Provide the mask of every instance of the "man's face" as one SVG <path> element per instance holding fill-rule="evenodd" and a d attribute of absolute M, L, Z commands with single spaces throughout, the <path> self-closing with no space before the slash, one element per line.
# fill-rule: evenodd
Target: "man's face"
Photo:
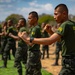
<path fill-rule="evenodd" d="M 19 20 L 18 23 L 18 25 L 19 27 L 24 26 L 24 21 L 23 20 Z"/>
<path fill-rule="evenodd" d="M 34 25 L 35 23 L 36 18 L 32 16 L 34 15 L 30 14 L 28 17 L 28 22 L 30 26 L 30 27 Z"/>
<path fill-rule="evenodd" d="M 63 16 L 64 16 L 63 12 L 60 11 L 60 8 L 58 8 L 54 10 L 54 19 L 55 19 L 57 23 L 62 23 L 63 21 Z"/>
<path fill-rule="evenodd" d="M 11 26 L 12 24 L 11 20 L 8 20 L 7 24 L 9 25 L 7 26 Z"/>

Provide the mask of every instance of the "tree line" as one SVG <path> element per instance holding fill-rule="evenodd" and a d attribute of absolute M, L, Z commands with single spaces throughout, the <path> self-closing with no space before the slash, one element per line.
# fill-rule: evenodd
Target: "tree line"
<path fill-rule="evenodd" d="M 43 22 L 47 23 L 50 23 L 51 25 L 55 25 L 56 23 L 54 19 L 53 15 L 42 13 L 44 14 L 39 15 L 39 19 L 38 22 L 40 26 Z M 7 17 L 5 20 L 6 21 L 10 19 L 12 19 L 15 26 L 16 23 L 17 25 L 17 23 L 20 17 L 21 19 L 23 17 L 24 19 L 24 16 L 19 14 L 12 14 L 8 16 Z M 73 20 L 74 22 L 75 20 L 75 16 L 71 14 L 69 15 L 69 19 Z M 1 24 L 3 23 L 2 21 Z"/>

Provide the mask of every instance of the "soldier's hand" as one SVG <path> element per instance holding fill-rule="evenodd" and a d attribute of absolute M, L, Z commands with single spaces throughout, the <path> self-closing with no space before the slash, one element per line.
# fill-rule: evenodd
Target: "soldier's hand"
<path fill-rule="evenodd" d="M 46 27 L 45 25 L 44 30 L 47 30 L 45 31 L 50 32 L 51 28 L 50 24 L 46 24 Z"/>
<path fill-rule="evenodd" d="M 25 31 L 23 32 L 19 32 L 18 35 L 21 39 L 25 39 L 25 41 L 28 36 L 28 35 Z"/>
<path fill-rule="evenodd" d="M 44 30 L 47 30 L 45 31 L 52 35 L 54 32 L 52 30 L 52 26 L 50 24 L 46 24 L 46 27 L 45 25 Z"/>
<path fill-rule="evenodd" d="M 10 36 L 13 34 L 11 33 L 7 34 Z"/>

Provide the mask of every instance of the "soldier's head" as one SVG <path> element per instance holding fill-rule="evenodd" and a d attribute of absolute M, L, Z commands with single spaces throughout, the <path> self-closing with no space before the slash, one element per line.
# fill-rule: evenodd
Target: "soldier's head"
<path fill-rule="evenodd" d="M 12 21 L 11 19 L 7 21 L 8 27 L 13 25 L 13 19 Z"/>
<path fill-rule="evenodd" d="M 26 19 L 24 18 L 20 18 L 18 22 L 18 25 L 19 27 L 26 26 Z"/>
<path fill-rule="evenodd" d="M 64 4 L 60 4 L 56 6 L 54 10 L 54 18 L 57 22 L 58 23 L 62 23 L 67 20 L 68 20 L 68 9 L 66 5 Z"/>
<path fill-rule="evenodd" d="M 33 11 L 29 13 L 28 18 L 28 23 L 32 26 L 36 25 L 38 21 L 38 13 L 35 11 Z"/>

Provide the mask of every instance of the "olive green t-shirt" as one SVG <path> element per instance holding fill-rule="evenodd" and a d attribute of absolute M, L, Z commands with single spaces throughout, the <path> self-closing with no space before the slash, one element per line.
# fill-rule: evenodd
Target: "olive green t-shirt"
<path fill-rule="evenodd" d="M 49 37 L 48 33 L 45 31 L 42 33 L 41 34 L 43 38 L 48 37 Z"/>
<path fill-rule="evenodd" d="M 49 36 L 48 32 L 45 31 L 41 33 L 42 37 L 44 38 L 49 37 Z M 42 45 L 42 50 L 44 50 L 48 49 L 48 45 Z"/>
<path fill-rule="evenodd" d="M 1 40 L 7 40 L 7 36 L 6 35 L 2 35 L 1 38 Z M 4 32 L 4 29 L 2 29 L 2 32 Z M 7 29 L 6 30 L 7 32 Z"/>
<path fill-rule="evenodd" d="M 41 29 L 39 25 L 37 25 L 33 27 L 30 29 L 30 35 L 31 37 L 40 38 L 41 36 Z M 40 45 L 38 44 L 34 44 L 31 46 L 29 46 L 29 50 L 32 51 L 36 50 L 40 50 Z"/>
<path fill-rule="evenodd" d="M 65 22 L 61 24 L 61 25 L 58 29 L 56 33 L 62 36 L 61 38 L 62 46 L 62 56 L 68 56 L 72 55 L 75 56 L 75 22 L 69 20 Z"/>
<path fill-rule="evenodd" d="M 28 45 L 21 39 L 18 41 L 18 46 L 24 47 Z M 19 32 L 27 31 L 25 27 L 21 27 L 19 30 Z"/>
<path fill-rule="evenodd" d="M 7 33 L 7 34 L 12 33 L 13 35 L 17 35 L 16 29 L 12 26 L 10 26 L 9 28 L 8 26 Z M 7 39 L 8 41 L 13 42 L 15 41 L 15 39 L 11 37 L 8 36 Z"/>

